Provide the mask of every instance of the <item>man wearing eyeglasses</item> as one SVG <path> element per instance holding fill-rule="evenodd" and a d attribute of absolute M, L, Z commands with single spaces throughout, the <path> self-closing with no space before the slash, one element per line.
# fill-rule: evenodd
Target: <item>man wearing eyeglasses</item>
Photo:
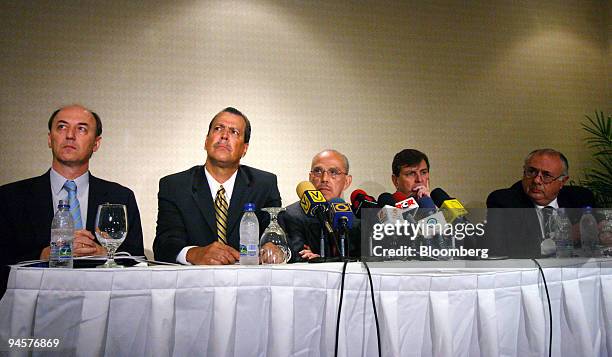
<path fill-rule="evenodd" d="M 568 171 L 569 167 L 567 158 L 559 151 L 547 148 L 532 151 L 525 159 L 523 169 L 523 178 L 508 189 L 495 190 L 487 198 L 488 215 L 487 234 L 485 245 L 490 248 L 490 254 L 505 255 L 517 258 L 531 258 L 552 255 L 552 251 L 546 248 L 547 231 L 555 210 L 562 208 L 580 208 L 594 205 L 594 195 L 587 189 L 575 186 L 564 186 L 569 179 Z M 576 210 L 570 210 L 570 219 L 574 224 L 579 220 L 580 216 Z"/>
<path fill-rule="evenodd" d="M 292 261 L 308 260 L 318 257 L 320 252 L 320 238 L 323 233 L 321 225 L 316 218 L 307 216 L 303 211 L 298 201 L 288 206 L 280 216 L 279 221 L 286 231 L 292 252 Z M 327 149 L 320 152 L 313 157 L 309 174 L 309 180 L 323 195 L 327 201 L 337 198 L 343 198 L 344 191 L 351 185 L 352 177 L 349 173 L 349 162 L 345 155 L 336 150 Z M 353 223 L 355 228 L 350 231 L 351 255 L 355 255 L 358 251 L 358 244 L 359 237 L 357 225 Z M 332 256 L 335 248 L 328 243 L 325 248 L 326 256 Z"/>

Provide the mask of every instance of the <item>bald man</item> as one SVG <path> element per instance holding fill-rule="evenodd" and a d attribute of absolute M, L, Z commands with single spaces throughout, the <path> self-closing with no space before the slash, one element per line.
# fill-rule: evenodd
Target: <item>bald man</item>
<path fill-rule="evenodd" d="M 293 254 L 292 261 L 302 261 L 319 257 L 321 250 L 320 244 L 322 232 L 322 227 L 316 218 L 307 216 L 303 211 L 299 201 L 288 206 L 285 212 L 281 213 L 279 220 L 286 231 Z M 323 195 L 327 201 L 337 198 L 343 198 L 344 191 L 352 184 L 352 177 L 349 173 L 349 162 L 345 155 L 334 149 L 327 149 L 320 152 L 313 157 L 309 174 L 309 180 Z M 354 227 L 350 232 L 350 256 L 359 255 L 360 237 L 359 223 L 355 221 Z M 332 256 L 333 248 L 326 242 L 325 252 L 327 257 Z"/>
<path fill-rule="evenodd" d="M 81 105 L 74 104 L 60 108 L 53 112 L 48 121 L 48 145 L 51 150 L 52 158 L 51 168 L 43 175 L 8 184 L 0 187 L 0 201 L 8 204 L 0 205 L 0 294 L 4 293 L 9 272 L 8 265 L 27 260 L 49 260 L 51 222 L 60 200 L 68 200 L 69 191 L 75 191 L 76 201 L 73 197 L 73 206 L 78 200 L 78 214 L 73 213 L 76 229 L 73 245 L 73 256 L 106 255 L 106 250 L 99 243 L 93 235 L 97 208 L 99 204 L 108 202 L 126 205 L 128 216 L 128 235 L 117 251 L 126 251 L 134 255 L 144 255 L 141 222 L 138 208 L 134 194 L 131 190 L 121 185 L 94 177 L 89 171 L 89 163 L 93 153 L 99 149 L 101 144 L 102 124 L 100 117 L 94 112 Z"/>

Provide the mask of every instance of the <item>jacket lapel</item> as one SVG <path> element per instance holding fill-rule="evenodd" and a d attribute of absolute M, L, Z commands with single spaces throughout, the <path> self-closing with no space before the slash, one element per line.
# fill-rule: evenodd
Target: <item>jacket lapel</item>
<path fill-rule="evenodd" d="M 89 176 L 89 186 L 87 216 L 86 229 L 91 232 L 95 232 L 95 220 L 97 215 L 97 211 L 98 205 L 108 202 L 108 193 L 102 186 L 100 180 L 95 177 L 90 173 Z"/>
<path fill-rule="evenodd" d="M 199 166 L 194 170 L 192 181 L 192 194 L 195 202 L 206 222 L 212 231 L 216 233 L 216 224 L 214 204 L 211 192 L 204 172 L 205 168 L 203 166 Z"/>
<path fill-rule="evenodd" d="M 53 205 L 53 198 L 51 190 L 50 175 L 50 170 L 49 170 L 35 181 L 31 187 L 31 201 L 29 205 L 32 209 L 32 217 L 33 221 L 37 221 L 41 217 L 47 217 L 48 227 L 49 230 L 55 213 Z"/>

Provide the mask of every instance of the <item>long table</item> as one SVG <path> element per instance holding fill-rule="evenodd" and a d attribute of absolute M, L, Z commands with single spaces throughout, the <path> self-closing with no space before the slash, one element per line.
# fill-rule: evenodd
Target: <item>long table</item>
<path fill-rule="evenodd" d="M 4 343 L 10 338 L 59 338 L 63 355 L 99 356 L 333 356 L 343 263 L 249 266 L 196 267 L 190 266 L 136 267 L 121 269 L 60 269 L 12 267 L 6 294 L 0 302 L 0 341 Z M 538 270 L 532 262 L 510 262 L 482 268 L 455 262 L 445 266 L 421 263 L 370 263 L 380 330 L 382 356 L 544 356 L 548 354 L 549 317 L 544 285 Z M 612 356 L 612 260 L 570 261 L 562 264 L 549 264 L 544 270 L 552 306 L 553 356 Z M 339 356 L 374 356 L 378 354 L 376 328 L 367 273 L 361 263 L 348 263 L 339 333 Z M 9 355 L 26 355 L 31 352 L 12 348 Z"/>

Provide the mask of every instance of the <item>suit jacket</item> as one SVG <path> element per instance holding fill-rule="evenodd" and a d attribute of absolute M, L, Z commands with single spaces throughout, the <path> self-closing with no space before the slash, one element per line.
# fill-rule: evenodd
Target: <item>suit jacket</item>
<path fill-rule="evenodd" d="M 183 248 L 189 246 L 205 246 L 217 241 L 217 233 L 214 204 L 214 200 L 210 190 L 204 170 L 204 166 L 199 165 L 178 173 L 164 177 L 159 182 L 157 227 L 153 248 L 156 260 L 176 262 L 176 257 Z M 265 207 L 281 207 L 281 199 L 277 184 L 277 179 L 274 174 L 246 166 L 242 164 L 238 170 L 228 210 L 228 223 L 227 232 L 228 244 L 238 250 L 239 246 L 239 224 L 242 217 L 244 205 L 248 203 L 255 203 L 259 222 L 260 234 L 267 227 L 269 220 L 268 214 L 259 210 Z"/>
<path fill-rule="evenodd" d="M 39 259 L 42 250 L 50 244 L 50 229 L 55 210 L 53 206 L 53 200 L 50 181 L 50 170 L 43 175 L 8 184 L 0 187 L 0 247 L 0 260 L 2 272 L 0 290 L 4 293 L 10 268 L 6 265 L 17 263 L 21 261 Z M 134 193 L 129 189 L 116 183 L 107 181 L 97 178 L 90 174 L 86 229 L 93 233 L 98 205 L 108 202 L 113 203 L 126 204 L 128 216 L 128 235 L 117 251 L 126 251 L 133 255 L 144 255 L 142 230 L 140 216 Z"/>
<path fill-rule="evenodd" d="M 479 246 L 489 248 L 489 255 L 504 255 L 514 258 L 540 258 L 540 246 L 542 239 L 542 233 L 535 206 L 529 197 L 524 193 L 521 182 L 519 181 L 509 188 L 494 191 L 487 197 L 487 219 L 486 238 Z M 560 208 L 580 208 L 588 206 L 594 207 L 595 200 L 591 191 L 585 188 L 576 186 L 564 186 L 556 197 Z M 567 210 L 568 215 L 572 223 L 579 222 L 581 215 L 580 210 Z"/>
<path fill-rule="evenodd" d="M 306 215 L 300 205 L 299 201 L 286 207 L 286 211 L 282 212 L 279 216 L 279 222 L 286 232 L 289 245 L 292 251 L 292 255 L 291 262 L 302 261 L 298 252 L 304 249 L 304 244 L 308 245 L 313 253 L 320 254 L 321 246 L 322 227 L 317 218 Z M 349 232 L 349 255 L 357 258 L 360 254 L 360 245 L 361 241 L 360 228 L 360 223 L 358 219 L 354 219 L 353 226 Z M 325 241 L 325 250 L 327 258 L 331 256 L 331 249 L 329 241 Z"/>

